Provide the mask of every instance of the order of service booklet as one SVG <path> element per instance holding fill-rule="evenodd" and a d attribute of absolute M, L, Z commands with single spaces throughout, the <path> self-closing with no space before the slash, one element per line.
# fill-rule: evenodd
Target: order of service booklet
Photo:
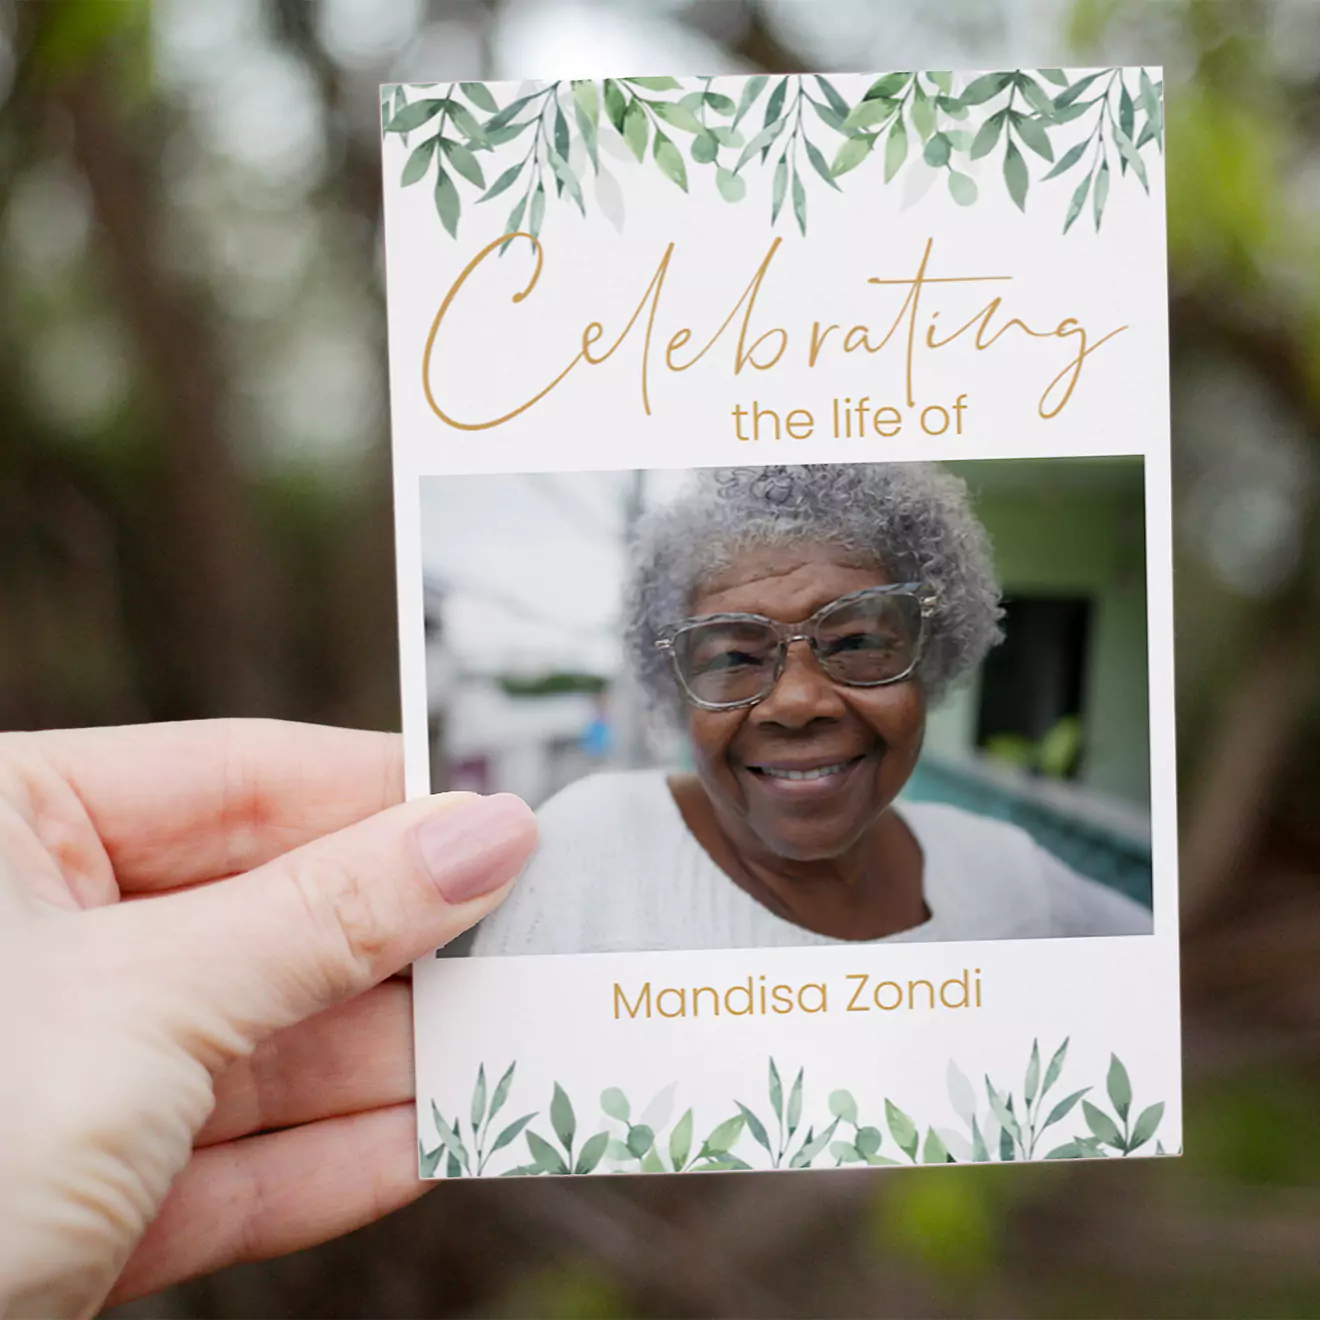
<path fill-rule="evenodd" d="M 539 848 L 500 909 L 414 969 L 419 1158 L 424 1177 L 793 1169 L 1167 1155 L 1181 1151 L 1170 501 L 1162 81 L 1159 69 L 1108 68 L 388 85 L 382 90 L 387 272 L 403 707 L 408 791 L 515 791 L 538 809 Z"/>

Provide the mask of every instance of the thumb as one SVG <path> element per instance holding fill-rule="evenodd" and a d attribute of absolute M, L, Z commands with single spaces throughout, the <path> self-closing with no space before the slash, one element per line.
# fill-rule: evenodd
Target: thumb
<path fill-rule="evenodd" d="M 166 962 L 155 969 L 167 984 L 177 1023 L 195 1055 L 213 1071 L 268 1035 L 365 990 L 464 931 L 498 905 L 536 845 L 535 815 L 521 800 L 507 793 L 488 797 L 454 793 L 408 802 L 292 851 L 244 875 L 142 904 L 164 928 L 157 939 L 139 939 L 138 948 L 160 950 Z"/>

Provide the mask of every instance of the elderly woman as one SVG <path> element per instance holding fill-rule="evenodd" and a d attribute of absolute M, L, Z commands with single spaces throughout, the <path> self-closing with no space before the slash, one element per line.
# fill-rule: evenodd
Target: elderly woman
<path fill-rule="evenodd" d="M 1075 873 L 1014 826 L 946 805 L 897 802 L 921 751 L 927 708 L 999 640 L 999 594 L 983 529 L 970 511 L 963 481 L 928 464 L 773 467 L 702 471 L 685 496 L 652 512 L 638 529 L 626 602 L 629 657 L 655 708 L 687 729 L 694 769 L 688 773 L 651 770 L 593 775 L 569 786 L 542 807 L 540 848 L 511 896 L 478 930 L 474 954 L 552 953 L 820 945 L 849 941 L 930 941 L 1149 933 L 1149 911 Z"/>

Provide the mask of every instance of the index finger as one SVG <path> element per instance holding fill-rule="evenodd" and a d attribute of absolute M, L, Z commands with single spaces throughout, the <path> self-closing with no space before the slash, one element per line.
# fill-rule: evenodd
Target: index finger
<path fill-rule="evenodd" d="M 403 797 L 402 742 L 398 735 L 268 720 L 230 719 L 47 732 L 19 736 L 77 795 L 112 864 L 121 892 L 157 890 L 247 871 L 305 843 L 398 803 Z"/>

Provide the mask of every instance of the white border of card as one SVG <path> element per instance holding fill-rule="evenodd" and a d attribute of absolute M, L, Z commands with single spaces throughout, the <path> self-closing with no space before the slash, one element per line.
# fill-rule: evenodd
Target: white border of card
<path fill-rule="evenodd" d="M 419 481 L 425 476 L 1133 454 L 1145 458 L 1153 932 L 1140 936 L 424 959 L 414 966 L 419 1155 L 423 1177 L 703 1171 L 1143 1156 L 1182 1150 L 1162 78 L 1157 68 L 435 83 L 382 88 L 387 274 L 403 712 L 409 794 L 430 791 Z M 672 989 L 787 987 L 800 1011 L 703 1014 L 628 1011 Z M 975 985 L 947 1006 L 905 986 Z M 756 407 L 795 424 L 751 434 Z"/>

